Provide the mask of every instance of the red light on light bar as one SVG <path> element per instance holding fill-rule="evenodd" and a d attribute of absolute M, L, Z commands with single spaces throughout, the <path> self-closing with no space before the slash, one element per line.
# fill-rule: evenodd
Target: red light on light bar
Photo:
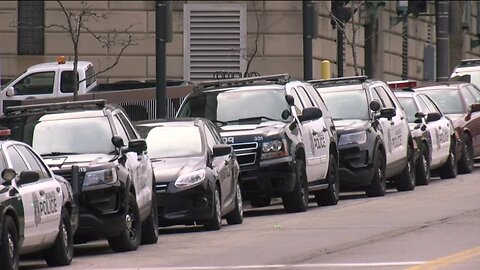
<path fill-rule="evenodd" d="M 0 130 L 0 137 L 6 137 L 11 135 L 11 130 L 9 129 L 2 129 L 4 130 Z"/>
<path fill-rule="evenodd" d="M 411 88 L 413 88 L 417 86 L 417 82 L 416 81 L 412 81 L 408 80 L 409 81 L 403 81 L 389 82 L 387 83 L 390 88 L 393 89 Z"/>

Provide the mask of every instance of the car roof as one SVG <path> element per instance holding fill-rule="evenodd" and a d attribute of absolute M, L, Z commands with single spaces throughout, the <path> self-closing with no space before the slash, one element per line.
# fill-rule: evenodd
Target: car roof
<path fill-rule="evenodd" d="M 467 85 L 468 83 L 456 81 L 449 81 L 445 82 L 435 82 L 423 84 L 422 86 L 418 87 L 412 88 L 413 91 L 425 91 L 430 90 L 449 89 L 458 89 L 461 87 L 459 86 Z"/>
<path fill-rule="evenodd" d="M 415 94 L 416 93 L 410 90 L 395 90 L 397 91 L 393 91 L 394 95 L 397 97 L 413 97 Z"/>
<path fill-rule="evenodd" d="M 210 89 L 201 90 L 195 92 L 203 92 L 232 91 L 242 91 L 263 90 L 270 90 L 274 89 L 279 90 L 285 89 L 285 85 L 282 85 L 273 83 L 271 84 L 258 84 L 239 86 L 229 87 L 225 87 Z"/>
<path fill-rule="evenodd" d="M 60 64 L 56 62 L 50 62 L 38 64 L 31 66 L 27 69 L 27 71 L 34 70 L 45 70 L 55 68 L 59 68 L 64 69 L 73 70 L 73 61 L 68 61 L 63 64 Z M 90 62 L 86 61 L 78 61 L 78 65 L 77 68 L 80 69 L 87 69 L 87 67 L 92 65 Z"/>
<path fill-rule="evenodd" d="M 162 119 L 156 119 L 133 122 L 135 126 L 149 127 L 170 126 L 184 127 L 185 126 L 198 126 L 200 125 L 202 121 L 209 121 L 206 119 L 200 118 L 196 117 L 198 118 L 184 118 Z"/>

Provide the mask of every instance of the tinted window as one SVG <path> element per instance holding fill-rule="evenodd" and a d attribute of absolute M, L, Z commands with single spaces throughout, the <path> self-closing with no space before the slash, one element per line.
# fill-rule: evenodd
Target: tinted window
<path fill-rule="evenodd" d="M 27 162 L 30 166 L 31 170 L 38 172 L 41 180 L 42 179 L 49 178 L 49 176 L 47 172 L 41 163 L 41 161 L 28 149 L 24 146 L 20 145 L 15 146 L 19 152 L 23 155 Z"/>
<path fill-rule="evenodd" d="M 73 93 L 74 89 L 74 81 L 73 83 L 74 77 L 74 72 L 72 71 L 63 71 L 61 74 L 61 92 L 66 93 Z M 78 76 L 78 72 L 77 74 L 77 83 L 79 79 Z"/>
<path fill-rule="evenodd" d="M 15 95 L 27 95 L 48 94 L 52 94 L 53 92 L 54 81 L 55 73 L 53 72 L 43 72 L 31 74 L 26 77 L 22 79 L 13 86 L 15 91 Z"/>
<path fill-rule="evenodd" d="M 86 87 L 90 86 L 96 80 L 95 73 L 93 66 L 89 66 L 86 71 Z"/>
<path fill-rule="evenodd" d="M 148 156 L 153 159 L 170 157 L 174 157 L 197 156 L 203 153 L 201 134 L 199 128 L 195 126 L 189 126 L 171 127 L 167 126 L 153 127 L 154 128 L 140 126 L 138 129 L 142 135 L 146 140 L 148 148 Z"/>
<path fill-rule="evenodd" d="M 458 114 L 467 113 L 458 90 L 452 89 L 440 89 L 438 90 L 426 91 L 425 93 L 433 100 L 444 114 Z"/>
<path fill-rule="evenodd" d="M 367 98 L 365 90 L 360 90 L 344 91 L 322 92 L 321 94 L 334 120 L 349 119 L 361 119 L 365 120 L 369 119 L 369 112 Z"/>
<path fill-rule="evenodd" d="M 11 164 L 13 169 L 18 173 L 22 172 L 23 171 L 28 170 L 28 168 L 24 161 L 21 157 L 19 153 L 17 152 L 13 146 L 11 146 L 7 148 L 7 152 L 10 159 Z"/>
<path fill-rule="evenodd" d="M 402 107 L 405 111 L 407 115 L 407 118 L 408 122 L 413 123 L 416 118 L 415 115 L 419 110 L 418 109 L 414 99 L 412 98 L 414 97 L 399 97 L 398 99 Z"/>

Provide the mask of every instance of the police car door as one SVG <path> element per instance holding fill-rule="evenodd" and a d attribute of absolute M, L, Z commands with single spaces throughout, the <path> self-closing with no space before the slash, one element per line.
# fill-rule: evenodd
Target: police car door
<path fill-rule="evenodd" d="M 306 169 L 308 180 L 311 181 L 320 180 L 325 178 L 328 168 L 328 154 L 329 136 L 326 135 L 327 129 L 325 123 L 322 118 L 314 120 L 308 121 L 302 123 L 303 128 L 302 133 L 302 138 L 305 146 L 306 158 Z M 299 101 L 302 104 L 303 108 L 314 107 L 314 103 L 308 95 L 306 90 L 302 85 L 297 85 L 291 88 L 291 93 L 295 100 L 296 105 Z"/>
<path fill-rule="evenodd" d="M 25 170 L 31 170 L 36 171 L 40 174 L 40 179 L 33 183 L 19 185 L 15 182 L 23 201 L 25 222 L 24 233 L 25 239 L 22 247 L 36 246 L 41 244 L 53 242 L 58 232 L 62 206 L 62 192 L 59 184 L 49 173 L 45 168 L 41 168 L 41 164 L 37 157 L 26 147 L 21 145 L 7 147 L 7 156 L 9 167 L 13 168 L 18 174 Z"/>
<path fill-rule="evenodd" d="M 441 163 L 447 160 L 449 154 L 450 146 L 450 136 L 451 132 L 450 121 L 444 117 L 439 120 L 427 123 L 427 128 L 430 132 L 432 139 L 432 164 L 436 164 Z M 423 101 L 427 107 L 429 112 L 436 112 L 441 114 L 440 110 L 428 96 L 421 94 L 423 95 L 419 95 L 421 101 Z"/>

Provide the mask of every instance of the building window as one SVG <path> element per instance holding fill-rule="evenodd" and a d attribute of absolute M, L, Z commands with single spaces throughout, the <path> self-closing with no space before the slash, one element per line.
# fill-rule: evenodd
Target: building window
<path fill-rule="evenodd" d="M 17 31 L 18 39 L 17 47 L 19 55 L 44 55 L 44 1 L 18 1 L 18 27 Z"/>
<path fill-rule="evenodd" d="M 184 79 L 190 81 L 211 80 L 216 72 L 227 72 L 233 74 L 241 74 L 246 68 L 246 61 L 244 56 L 246 49 L 246 6 L 245 4 L 197 3 L 188 3 L 184 5 Z"/>

